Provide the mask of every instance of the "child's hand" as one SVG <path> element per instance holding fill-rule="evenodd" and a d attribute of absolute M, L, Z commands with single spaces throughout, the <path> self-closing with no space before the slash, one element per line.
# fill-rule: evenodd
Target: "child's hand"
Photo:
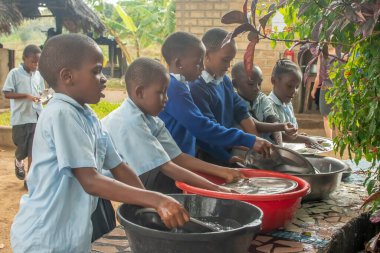
<path fill-rule="evenodd" d="M 227 168 L 226 170 L 225 168 L 225 173 L 222 174 L 224 174 L 223 177 L 227 183 L 235 182 L 242 178 L 246 178 L 242 172 L 240 170 L 231 168 Z"/>
<path fill-rule="evenodd" d="M 244 163 L 244 159 L 242 157 L 238 156 L 233 156 L 229 159 L 229 163 L 232 164 L 239 162 L 240 163 Z"/>
<path fill-rule="evenodd" d="M 284 124 L 284 130 L 283 130 L 287 135 L 292 136 L 296 136 L 297 134 L 298 129 L 297 128 L 296 129 L 294 125 L 289 122 L 285 123 Z"/>
<path fill-rule="evenodd" d="M 28 95 L 27 99 L 33 102 L 40 102 L 41 99 L 39 97 L 31 96 L 33 95 Z"/>
<path fill-rule="evenodd" d="M 261 137 L 256 136 L 256 140 L 253 147 L 253 150 L 262 155 L 264 159 L 270 157 L 270 149 L 272 146 L 272 144 L 264 139 L 260 138 Z"/>
<path fill-rule="evenodd" d="M 174 228 L 183 226 L 184 224 L 185 223 L 189 221 L 189 215 L 187 211 L 185 210 L 183 206 L 174 199 L 168 196 L 164 195 L 162 195 L 164 199 L 159 202 L 159 205 L 155 208 L 160 216 L 164 224 L 169 228 Z"/>
<path fill-rule="evenodd" d="M 227 193 L 239 193 L 237 192 L 232 189 L 222 186 L 219 185 L 217 189 L 217 191 Z"/>

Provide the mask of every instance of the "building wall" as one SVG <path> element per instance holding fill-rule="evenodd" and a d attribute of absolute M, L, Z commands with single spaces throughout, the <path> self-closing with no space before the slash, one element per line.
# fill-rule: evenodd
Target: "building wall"
<path fill-rule="evenodd" d="M 201 38 L 204 32 L 213 27 L 217 27 L 232 31 L 236 25 L 225 25 L 220 22 L 222 16 L 229 11 L 234 10 L 241 10 L 244 0 L 177 0 L 176 15 L 176 31 L 183 31 L 192 33 L 198 37 Z M 275 49 L 271 49 L 269 40 L 261 40 L 256 46 L 254 62 L 262 69 L 264 76 L 264 81 L 262 86 L 262 90 L 267 93 L 273 88 L 270 82 L 270 77 L 273 66 L 285 49 L 285 45 L 278 43 Z M 238 50 L 238 52 L 234 62 L 241 61 L 246 47 L 249 44 L 245 33 L 236 39 Z M 260 4 L 273 2 L 275 1 L 260 1 Z"/>

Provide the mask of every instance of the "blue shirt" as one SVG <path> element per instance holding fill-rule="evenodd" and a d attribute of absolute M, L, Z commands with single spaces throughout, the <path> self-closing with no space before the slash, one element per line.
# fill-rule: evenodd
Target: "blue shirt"
<path fill-rule="evenodd" d="M 72 172 L 72 169 L 86 167 L 95 168 L 100 172 L 102 168 L 109 169 L 116 167 L 121 161 L 107 133 L 102 128 L 100 122 L 89 106 L 82 106 L 70 97 L 57 92 L 42 113 L 36 127 L 33 146 L 33 162 L 27 179 L 29 194 L 22 196 L 19 210 L 13 222 L 11 230 L 11 243 L 14 252 L 43 253 L 47 252 L 62 253 L 72 252 L 85 253 L 90 252 L 92 231 L 91 216 L 97 205 L 97 197 L 87 194 Z"/>
<path fill-rule="evenodd" d="M 281 123 L 291 122 L 296 128 L 298 128 L 298 124 L 296 118 L 294 114 L 293 107 L 291 102 L 287 104 L 283 103 L 282 102 L 272 91 L 268 96 L 272 104 L 274 112 L 275 112 L 277 117 Z"/>
<path fill-rule="evenodd" d="M 255 139 L 254 135 L 247 134 L 240 130 L 234 128 L 228 129 L 204 116 L 197 106 L 195 105 L 187 85 L 176 78 L 172 73 L 167 93 L 169 99 L 164 109 L 159 115 L 159 116 L 164 122 L 167 128 L 182 151 L 190 155 L 195 156 L 196 137 L 197 139 L 219 146 L 224 147 L 240 146 L 251 147 L 254 145 Z"/>
<path fill-rule="evenodd" d="M 38 71 L 27 73 L 22 64 L 20 66 L 11 70 L 8 74 L 3 87 L 2 92 L 13 92 L 18 93 L 29 94 L 34 96 L 39 97 L 45 88 L 44 80 Z M 37 122 L 37 114 L 40 114 L 42 109 L 42 104 L 39 102 L 33 102 L 27 99 L 10 99 L 11 119 L 11 125 L 18 125 Z"/>
<path fill-rule="evenodd" d="M 225 74 L 223 78 L 214 79 L 210 74 L 203 70 L 202 76 L 190 84 L 191 95 L 195 103 L 203 114 L 204 115 L 213 121 L 227 128 L 231 128 L 240 123 L 244 119 L 250 117 L 247 107 L 242 99 L 235 93 L 231 80 Z M 215 158 L 224 161 L 228 161 L 230 157 L 229 151 L 218 146 L 212 145 L 209 143 L 197 139 L 200 147 Z"/>
<path fill-rule="evenodd" d="M 137 175 L 140 175 L 156 168 L 173 159 L 182 153 L 169 133 L 161 119 L 146 114 L 141 111 L 130 98 L 127 98 L 120 107 L 116 109 L 102 120 L 103 125 L 108 131 L 122 159 L 127 163 L 135 170 Z"/>

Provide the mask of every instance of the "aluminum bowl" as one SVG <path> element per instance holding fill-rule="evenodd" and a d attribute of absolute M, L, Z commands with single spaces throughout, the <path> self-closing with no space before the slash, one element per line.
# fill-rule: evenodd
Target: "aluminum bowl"
<path fill-rule="evenodd" d="M 349 170 L 349 166 L 345 163 L 337 159 L 329 157 L 317 156 L 307 156 L 306 159 L 316 168 L 321 172 L 318 174 L 293 174 L 303 179 L 309 183 L 311 187 L 311 193 L 304 197 L 302 201 L 311 201 L 324 199 L 329 197 L 329 194 L 333 192 L 340 184 L 342 177 L 343 173 Z"/>

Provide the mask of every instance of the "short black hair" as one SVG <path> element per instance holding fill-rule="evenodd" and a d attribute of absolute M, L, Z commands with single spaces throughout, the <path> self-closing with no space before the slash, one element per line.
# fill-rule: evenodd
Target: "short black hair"
<path fill-rule="evenodd" d="M 231 73 L 232 79 L 237 79 L 240 75 L 244 74 L 247 75 L 245 70 L 245 66 L 243 61 L 241 61 L 234 64 L 231 70 Z M 262 72 L 260 68 L 257 64 L 253 64 L 252 67 L 252 74 L 257 73 L 258 73 L 259 69 Z M 251 76 L 250 78 L 252 78 Z"/>
<path fill-rule="evenodd" d="M 286 59 L 279 59 L 276 63 L 272 71 L 272 75 L 270 75 L 274 78 L 280 78 L 281 75 L 290 73 L 299 76 L 301 80 L 302 78 L 302 73 L 300 68 L 297 64 L 290 60 L 285 58 Z"/>
<path fill-rule="evenodd" d="M 167 64 L 169 64 L 176 58 L 183 55 L 190 50 L 201 46 L 202 41 L 195 36 L 189 33 L 185 32 L 175 32 L 168 36 L 165 40 L 162 46 L 161 51 L 162 54 Z"/>
<path fill-rule="evenodd" d="M 155 81 L 168 81 L 168 74 L 164 66 L 159 62 L 153 59 L 142 57 L 133 61 L 128 68 L 125 77 L 125 81 L 128 94 L 131 94 L 132 88 L 138 85 L 147 86 Z"/>
<path fill-rule="evenodd" d="M 93 50 L 97 50 L 98 46 L 94 40 L 87 36 L 78 34 L 65 34 L 63 35 L 58 35 L 50 38 L 46 43 L 42 51 L 41 56 L 39 62 L 39 71 L 50 87 L 55 88 L 58 76 L 60 71 L 65 68 L 79 69 L 85 59 L 87 59 L 89 55 Z"/>
<path fill-rule="evenodd" d="M 222 43 L 226 37 L 228 33 L 226 30 L 219 28 L 214 28 L 210 29 L 203 35 L 202 40 L 205 46 L 207 51 L 216 51 L 220 49 L 221 49 Z M 233 41 L 234 43 L 234 40 L 230 40 Z"/>
<path fill-rule="evenodd" d="M 41 50 L 37 45 L 31 44 L 29 45 L 28 45 L 24 48 L 23 53 L 23 57 L 27 57 L 25 58 L 39 54 L 41 54 Z"/>

